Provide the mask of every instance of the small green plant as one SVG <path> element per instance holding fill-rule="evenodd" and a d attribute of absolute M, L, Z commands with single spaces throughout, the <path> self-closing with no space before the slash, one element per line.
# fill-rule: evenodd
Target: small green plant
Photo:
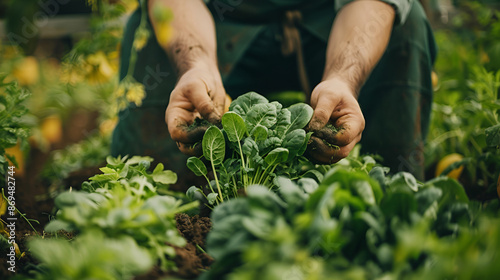
<path fill-rule="evenodd" d="M 469 194 L 476 198 L 484 200 L 496 197 L 496 185 L 500 163 L 500 105 L 498 97 L 500 86 L 500 71 L 490 72 L 481 67 L 475 67 L 472 72 L 474 78 L 468 81 L 467 97 L 444 104 L 435 103 L 429 141 L 426 152 L 428 165 L 447 154 L 458 153 L 463 155 L 464 159 L 452 165 L 442 172 L 445 174 L 461 165 L 465 165 L 465 174 L 461 178 Z"/>
<path fill-rule="evenodd" d="M 34 277 L 29 279 L 46 280 L 52 280 L 73 279 L 77 280 L 90 279 L 132 279 L 134 275 L 138 275 L 146 272 L 152 268 L 154 264 L 154 260 L 149 253 L 147 249 L 138 245 L 136 240 L 129 236 L 123 235 L 118 237 L 112 238 L 107 237 L 102 231 L 94 230 L 85 233 L 71 241 L 61 238 L 53 238 L 45 239 L 39 238 L 29 241 L 30 253 L 40 261 L 39 268 L 41 270 L 34 273 Z"/>
<path fill-rule="evenodd" d="M 62 193 L 56 197 L 55 204 L 58 209 L 56 218 L 47 225 L 45 229 L 49 232 L 56 232 L 60 230 L 82 234 L 90 232 L 102 232 L 106 237 L 113 238 L 132 237 L 140 247 L 147 249 L 154 260 L 159 260 L 161 269 L 166 271 L 175 269 L 175 264 L 171 259 L 176 255 L 173 246 L 183 247 L 186 243 L 176 230 L 175 214 L 190 210 L 198 206 L 197 201 L 183 205 L 182 201 L 172 196 L 158 194 L 158 190 L 176 182 L 177 177 L 172 171 L 164 170 L 160 162 L 152 172 L 148 171 L 152 159 L 148 157 L 136 157 L 129 158 L 107 158 L 108 163 L 106 167 L 101 168 L 104 174 L 99 174 L 92 177 L 81 186 L 85 191 L 70 191 Z"/>
<path fill-rule="evenodd" d="M 28 126 L 23 118 L 28 112 L 23 103 L 30 95 L 27 91 L 21 88 L 15 82 L 5 82 L 4 80 L 6 76 L 0 73 L 0 176 L 4 179 L 9 165 L 8 160 L 17 166 L 17 161 L 13 155 L 6 154 L 6 149 L 15 146 L 20 141 L 22 147 L 26 147 L 29 130 Z M 0 186 L 5 187 L 5 180 L 1 180 Z"/>
<path fill-rule="evenodd" d="M 284 109 L 279 102 L 270 102 L 264 97 L 254 92 L 250 92 L 239 97 L 232 102 L 228 112 L 222 116 L 222 129 L 216 126 L 212 126 L 207 129 L 202 140 L 203 157 L 208 161 L 214 177 L 214 181 L 210 181 L 207 175 L 208 171 L 202 159 L 195 157 L 188 158 L 187 165 L 197 176 L 203 176 L 207 179 L 209 192 L 207 197 L 209 204 L 213 205 L 238 195 L 240 189 L 246 189 L 249 185 L 258 184 L 273 188 L 273 178 L 279 175 L 285 175 L 291 178 L 296 178 L 302 170 L 298 164 L 306 148 L 312 133 L 306 133 L 304 127 L 309 123 L 314 110 L 307 104 L 299 103 Z M 194 197 L 197 192 L 204 193 L 200 188 L 193 187 L 188 191 L 188 195 Z"/>

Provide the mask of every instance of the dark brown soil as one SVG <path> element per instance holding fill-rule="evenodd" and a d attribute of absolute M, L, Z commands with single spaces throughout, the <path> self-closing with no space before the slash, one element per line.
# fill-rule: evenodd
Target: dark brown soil
<path fill-rule="evenodd" d="M 135 280 L 146 280 L 159 279 L 168 276 L 184 279 L 194 279 L 210 266 L 213 260 L 209 255 L 204 252 L 205 248 L 205 243 L 208 232 L 211 230 L 211 220 L 207 217 L 201 217 L 197 215 L 191 217 L 186 214 L 182 213 L 176 215 L 177 228 L 179 232 L 187 241 L 187 245 L 183 248 L 175 247 L 176 255 L 174 260 L 178 270 L 175 272 L 163 272 L 156 267 L 151 271 L 144 275 L 135 278 Z"/>
<path fill-rule="evenodd" d="M 26 230 L 18 231 L 16 229 L 16 242 L 19 246 L 20 252 L 25 253 L 22 257 L 18 259 L 16 257 L 15 266 L 15 273 L 7 270 L 9 266 L 6 262 L 2 262 L 2 265 L 0 265 L 0 279 L 8 279 L 12 277 L 16 274 L 27 273 L 27 270 L 34 265 L 38 263 L 37 262 L 28 251 L 27 243 L 32 237 L 36 236 L 35 232 Z M 9 251 L 1 251 L 2 256 L 5 256 Z"/>
<path fill-rule="evenodd" d="M 214 260 L 209 255 L 204 252 L 205 248 L 205 243 L 208 232 L 211 230 L 211 222 L 209 218 L 205 217 L 200 217 L 197 215 L 190 217 L 186 214 L 183 213 L 176 215 L 177 227 L 182 236 L 186 239 L 187 243 L 186 247 L 182 248 L 176 248 L 177 255 L 175 259 L 179 269 L 178 274 L 183 277 L 195 277 L 199 275 L 202 270 L 210 268 L 209 267 Z"/>

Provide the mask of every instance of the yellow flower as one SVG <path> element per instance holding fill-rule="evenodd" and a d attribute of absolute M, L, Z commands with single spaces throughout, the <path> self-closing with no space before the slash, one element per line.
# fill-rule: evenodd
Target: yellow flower
<path fill-rule="evenodd" d="M 162 46 L 164 46 L 168 44 L 173 35 L 173 29 L 169 22 L 162 22 L 158 23 L 155 32 L 158 43 Z"/>
<path fill-rule="evenodd" d="M 106 55 L 103 51 L 98 51 L 98 52 L 88 55 L 85 60 L 87 64 L 86 67 L 87 73 L 87 77 L 91 83 L 95 84 L 96 83 L 103 83 L 109 81 L 112 76 L 116 73 L 115 69 L 110 64 Z"/>
<path fill-rule="evenodd" d="M 173 29 L 170 23 L 173 16 L 171 10 L 164 5 L 160 2 L 156 2 L 153 8 L 153 18 L 156 24 L 155 34 L 158 42 L 161 45 L 165 45 L 169 42 L 172 37 L 173 33 Z"/>
<path fill-rule="evenodd" d="M 114 118 L 103 121 L 99 126 L 99 130 L 102 136 L 103 135 L 110 135 L 114 129 L 118 121 L 118 119 L 119 118 L 115 117 Z"/>
<path fill-rule="evenodd" d="M 147 41 L 150 35 L 148 30 L 147 29 L 143 27 L 139 27 L 135 33 L 134 41 L 133 44 L 134 48 L 138 51 L 144 48 L 144 47 L 147 43 Z"/>
<path fill-rule="evenodd" d="M 130 13 L 136 10 L 139 5 L 138 1 L 136 0 L 122 0 L 122 5 L 123 5 L 125 9 L 125 13 Z"/>
<path fill-rule="evenodd" d="M 135 83 L 131 84 L 127 92 L 126 97 L 129 102 L 132 102 L 138 106 L 142 105 L 142 100 L 145 96 L 145 92 L 144 85 L 143 85 L 139 83 Z"/>
<path fill-rule="evenodd" d="M 126 89 L 124 85 L 122 84 L 124 83 L 120 83 L 116 89 L 114 93 L 115 97 L 118 98 L 123 97 L 125 94 Z"/>
<path fill-rule="evenodd" d="M 13 70 L 13 75 L 18 81 L 21 86 L 32 85 L 38 81 L 39 77 L 39 67 L 37 59 L 34 57 L 30 56 L 24 58 Z"/>

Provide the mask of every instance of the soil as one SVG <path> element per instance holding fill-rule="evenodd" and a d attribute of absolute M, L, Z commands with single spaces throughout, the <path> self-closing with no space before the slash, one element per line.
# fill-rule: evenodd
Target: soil
<path fill-rule="evenodd" d="M 193 278 L 199 275 L 204 270 L 208 269 L 214 259 L 204 252 L 205 248 L 205 243 L 208 232 L 211 230 L 211 220 L 207 217 L 201 217 L 197 215 L 191 217 L 186 214 L 182 213 L 176 215 L 177 227 L 180 233 L 187 241 L 187 245 L 183 248 L 176 248 L 177 257 L 173 260 L 176 262 L 178 269 L 178 275 L 185 278 Z"/>
<path fill-rule="evenodd" d="M 31 237 L 37 236 L 35 232 L 26 230 L 18 231 L 16 229 L 16 242 L 19 246 L 20 252 L 24 252 L 23 256 L 15 261 L 15 274 L 26 274 L 28 270 L 38 263 L 33 257 L 28 252 L 27 243 Z M 13 276 L 12 272 L 7 270 L 9 266 L 6 262 L 2 262 L 2 265 L 0 265 L 0 279 L 8 279 Z M 2 255 L 4 256 L 8 253 L 5 251 L 1 251 Z"/>
<path fill-rule="evenodd" d="M 205 248 L 205 243 L 208 232 L 211 230 L 211 220 L 207 217 L 201 217 L 197 215 L 191 217 L 186 214 L 182 213 L 176 215 L 177 228 L 180 234 L 186 239 L 187 244 L 184 248 L 176 247 L 175 246 L 176 256 L 174 260 L 178 269 L 176 272 L 162 272 L 157 266 L 151 271 L 146 274 L 136 277 L 135 280 L 146 280 L 159 279 L 167 276 L 185 279 L 194 279 L 198 276 L 212 264 L 213 260 L 209 255 L 204 252 Z"/>

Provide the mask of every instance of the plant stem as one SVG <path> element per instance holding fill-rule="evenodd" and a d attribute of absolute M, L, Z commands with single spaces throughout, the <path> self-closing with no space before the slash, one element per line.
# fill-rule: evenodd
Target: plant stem
<path fill-rule="evenodd" d="M 133 76 L 134 71 L 136 64 L 138 53 L 134 46 L 132 46 L 131 51 L 130 57 L 127 74 L 126 76 Z M 141 18 L 140 23 L 138 29 L 142 28 L 146 28 L 147 18 L 147 1 L 143 0 L 141 2 Z"/>
<path fill-rule="evenodd" d="M 215 167 L 215 166 L 212 160 L 210 161 L 211 163 L 212 168 L 214 175 L 214 179 L 215 177 L 216 184 L 220 198 L 221 203 L 222 202 L 224 201 L 222 195 L 221 189 L 219 183 L 216 170 Z"/>
<path fill-rule="evenodd" d="M 197 207 L 199 206 L 199 201 L 192 201 L 192 202 L 185 204 L 181 206 L 176 209 L 175 214 L 180 213 L 182 213 Z"/>
<path fill-rule="evenodd" d="M 4 189 L 2 187 L 2 196 L 5 201 L 7 201 L 10 206 L 14 207 L 15 211 L 25 220 L 38 237 L 40 237 L 40 236 L 32 224 L 31 225 L 30 219 L 26 218 L 26 216 L 22 213 L 20 212 L 18 208 L 11 204 L 10 200 L 8 200 L 4 193 Z M 39 222 L 35 220 L 34 220 L 31 221 L 36 221 L 38 224 Z"/>

